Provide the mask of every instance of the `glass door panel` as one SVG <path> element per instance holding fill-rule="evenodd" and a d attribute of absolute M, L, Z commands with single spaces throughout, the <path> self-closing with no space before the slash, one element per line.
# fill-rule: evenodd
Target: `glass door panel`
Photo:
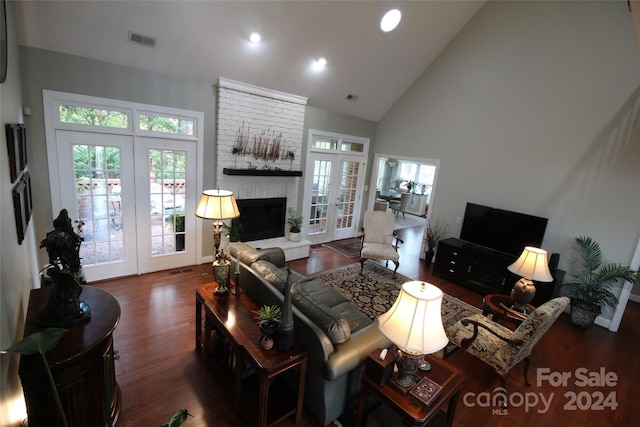
<path fill-rule="evenodd" d="M 80 249 L 80 255 L 87 280 L 91 281 L 121 275 L 134 274 L 136 270 L 135 210 L 133 177 L 132 146 L 130 137 L 82 132 L 56 131 L 58 159 L 60 165 L 60 188 L 70 190 L 61 192 L 61 202 L 60 209 L 67 209 L 71 218 L 76 221 L 76 227 L 83 240 Z"/>
<path fill-rule="evenodd" d="M 357 228 L 357 221 L 361 197 L 359 188 L 363 170 L 362 163 L 362 159 L 346 159 L 342 155 L 339 164 L 340 169 L 337 174 L 340 178 L 340 185 L 338 191 L 338 196 L 336 202 L 337 209 L 336 214 L 335 228 L 332 234 L 332 240 L 337 240 L 352 237 L 356 234 Z"/>

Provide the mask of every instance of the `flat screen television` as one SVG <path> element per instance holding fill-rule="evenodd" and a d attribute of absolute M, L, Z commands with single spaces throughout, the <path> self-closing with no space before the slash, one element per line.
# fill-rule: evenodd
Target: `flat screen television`
<path fill-rule="evenodd" d="M 460 239 L 470 243 L 480 245 L 501 252 L 516 256 L 520 255 L 525 246 L 531 246 L 540 247 L 544 238 L 548 219 L 531 215 L 471 203 L 467 203 L 461 232 Z"/>

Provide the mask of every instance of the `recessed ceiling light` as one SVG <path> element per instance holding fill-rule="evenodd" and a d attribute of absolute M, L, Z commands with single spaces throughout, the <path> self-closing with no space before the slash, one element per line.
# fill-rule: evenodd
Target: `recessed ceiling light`
<path fill-rule="evenodd" d="M 253 43 L 259 43 L 261 40 L 261 36 L 259 33 L 255 32 L 254 32 L 250 34 L 250 41 Z"/>
<path fill-rule="evenodd" d="M 313 62 L 313 68 L 318 71 L 324 69 L 327 63 L 327 62 L 326 58 L 322 57 L 319 58 Z"/>
<path fill-rule="evenodd" d="M 397 9 L 392 9 L 387 12 L 383 17 L 380 22 L 380 27 L 383 32 L 387 32 L 391 31 L 395 29 L 399 23 L 401 19 L 401 12 Z"/>

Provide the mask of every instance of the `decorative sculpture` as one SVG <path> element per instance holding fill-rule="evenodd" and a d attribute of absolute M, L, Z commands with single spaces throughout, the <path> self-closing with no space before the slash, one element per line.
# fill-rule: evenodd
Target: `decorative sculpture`
<path fill-rule="evenodd" d="M 42 326 L 57 327 L 65 327 L 80 323 L 90 317 L 90 307 L 83 301 L 79 301 L 82 290 L 80 283 L 83 279 L 82 268 L 79 254 L 82 237 L 74 231 L 71 220 L 66 209 L 62 209 L 57 217 L 53 222 L 54 230 L 47 233 L 46 238 L 41 241 L 40 248 L 46 248 L 49 259 L 49 265 L 46 271 L 52 282 L 51 292 L 46 304 L 36 315 L 35 321 Z"/>
<path fill-rule="evenodd" d="M 277 346 L 279 350 L 284 351 L 291 349 L 294 345 L 294 325 L 292 312 L 291 291 L 291 270 L 289 265 L 288 270 L 286 286 L 284 292 L 284 298 L 282 318 L 278 329 L 277 342 Z"/>

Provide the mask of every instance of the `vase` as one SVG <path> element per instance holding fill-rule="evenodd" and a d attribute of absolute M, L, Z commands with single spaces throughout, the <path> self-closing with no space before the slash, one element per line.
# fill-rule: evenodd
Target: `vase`
<path fill-rule="evenodd" d="M 220 265 L 218 260 L 213 263 L 214 279 L 218 283 L 218 287 L 215 291 L 216 294 L 224 294 L 228 293 L 229 284 L 230 268 L 230 264 Z"/>
<path fill-rule="evenodd" d="M 259 328 L 263 335 L 260 341 L 262 348 L 266 350 L 273 348 L 274 344 L 273 335 L 277 332 L 277 327 L 273 326 L 265 327 L 267 326 L 260 326 Z"/>
<path fill-rule="evenodd" d="M 432 263 L 435 252 L 433 249 L 429 248 L 425 253 L 425 265 L 426 267 L 430 267 Z"/>

